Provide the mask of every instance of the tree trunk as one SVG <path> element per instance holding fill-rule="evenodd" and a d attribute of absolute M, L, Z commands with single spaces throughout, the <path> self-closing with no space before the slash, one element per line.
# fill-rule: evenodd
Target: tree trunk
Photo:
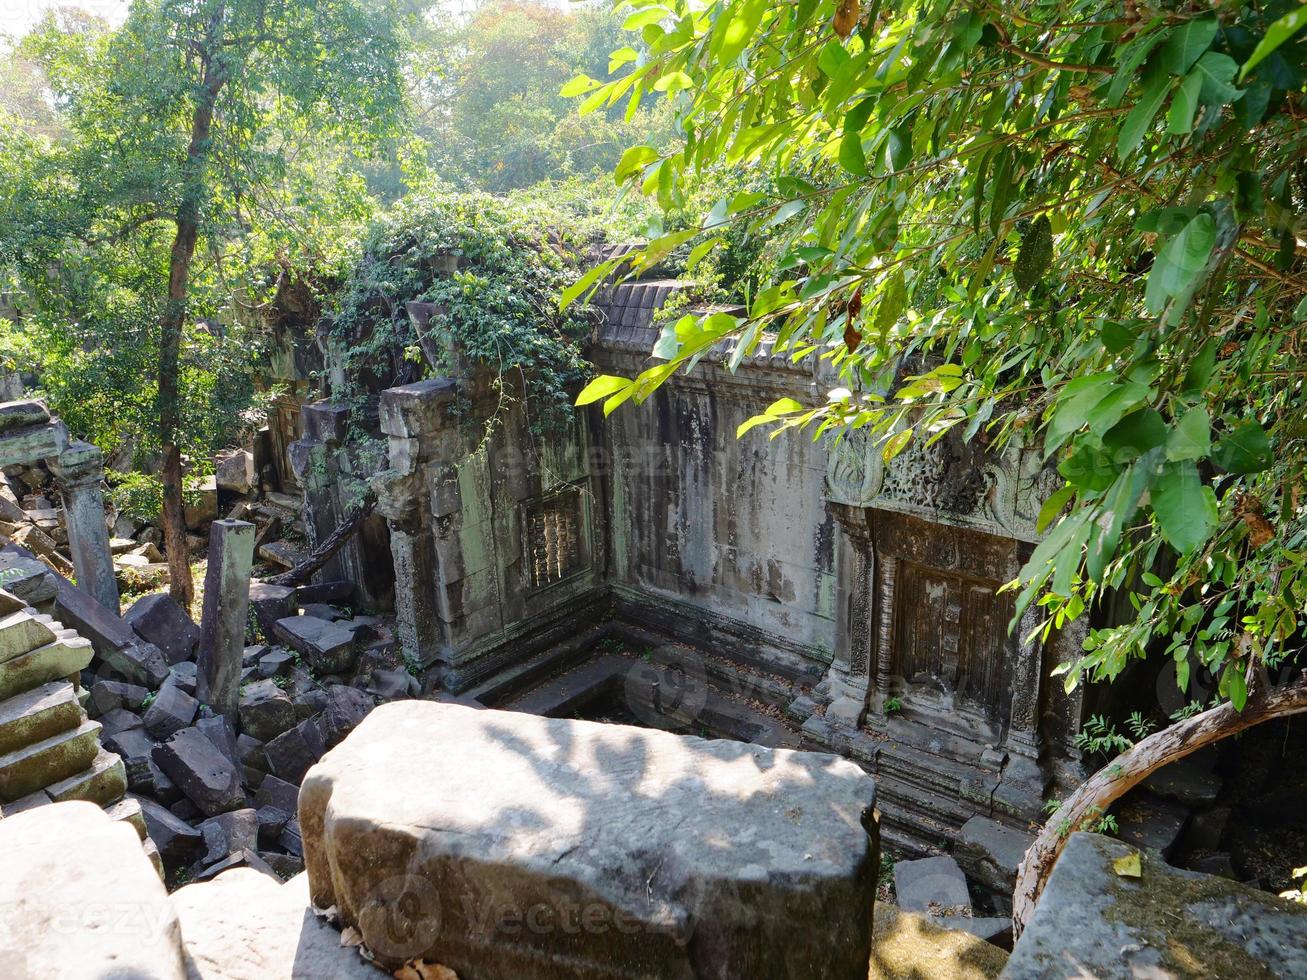
<path fill-rule="evenodd" d="M 294 586 L 302 583 L 325 564 L 361 526 L 374 509 L 376 502 L 376 494 L 369 488 L 361 502 L 352 509 L 330 535 L 315 548 L 306 559 L 287 571 L 266 580 L 270 584 L 285 586 Z"/>
<path fill-rule="evenodd" d="M 1062 804 L 1027 851 L 1018 872 L 1013 901 L 1014 938 L 1018 937 L 1030 918 L 1047 879 L 1070 833 L 1084 828 L 1105 814 L 1115 801 L 1157 769 L 1193 753 L 1204 746 L 1268 720 L 1307 711 L 1307 680 L 1301 680 L 1286 688 L 1264 694 L 1251 694 L 1241 713 L 1228 702 L 1170 726 L 1140 741 L 1092 776 Z"/>
<path fill-rule="evenodd" d="M 203 180 L 216 100 L 226 79 L 226 67 L 209 53 L 203 57 L 203 79 L 193 114 L 186 164 L 186 181 L 175 219 L 176 232 L 170 253 L 168 300 L 161 318 L 158 372 L 159 433 L 162 453 L 163 529 L 169 569 L 171 596 L 189 610 L 194 592 L 187 545 L 183 495 L 183 471 L 178 436 L 180 425 L 180 404 L 178 388 L 178 365 L 187 303 L 190 268 L 198 238 Z M 225 9 L 220 4 L 208 24 L 206 52 L 219 51 Z"/>

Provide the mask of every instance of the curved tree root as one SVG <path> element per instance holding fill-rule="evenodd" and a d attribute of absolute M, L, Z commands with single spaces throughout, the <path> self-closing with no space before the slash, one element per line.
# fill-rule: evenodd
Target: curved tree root
<path fill-rule="evenodd" d="M 1299 680 L 1291 686 L 1250 699 L 1240 713 L 1228 702 L 1170 726 L 1140 741 L 1092 776 L 1064 802 L 1027 851 L 1019 869 L 1013 899 L 1013 937 L 1018 937 L 1028 922 L 1047 879 L 1070 833 L 1098 819 L 1117 799 L 1156 770 L 1193 753 L 1204 746 L 1268 720 L 1307 711 L 1307 680 Z"/>

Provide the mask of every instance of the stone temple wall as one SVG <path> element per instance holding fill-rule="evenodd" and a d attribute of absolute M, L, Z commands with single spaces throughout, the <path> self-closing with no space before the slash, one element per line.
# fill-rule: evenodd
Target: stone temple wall
<path fill-rule="evenodd" d="M 804 433 L 786 433 L 773 440 L 759 427 L 737 439 L 737 427 L 776 400 L 814 386 L 810 369 L 764 353 L 748 358 L 735 373 L 705 362 L 668 380 L 643 406 L 624 406 L 600 424 L 607 475 L 607 514 L 612 542 L 609 580 L 625 617 L 698 644 L 799 669 L 823 669 L 830 661 L 835 632 L 833 525 L 822 504 L 827 452 Z M 604 321 L 593 357 L 600 371 L 631 377 L 644 367 L 659 330 L 652 315 L 675 284 L 652 282 L 619 286 L 598 302 Z"/>

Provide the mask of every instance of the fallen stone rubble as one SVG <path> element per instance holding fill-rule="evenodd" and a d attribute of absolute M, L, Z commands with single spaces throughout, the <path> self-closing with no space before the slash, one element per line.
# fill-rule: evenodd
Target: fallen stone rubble
<path fill-rule="evenodd" d="M 416 694 L 412 683 L 394 684 L 392 673 L 411 681 L 387 627 L 371 616 L 353 616 L 341 606 L 317 609 L 334 620 L 299 613 L 297 591 L 253 583 L 251 590 L 256 621 L 264 592 L 276 591 L 278 620 L 295 646 L 258 642 L 247 644 L 241 657 L 238 704 L 233 717 L 225 717 L 200 700 L 197 683 L 200 630 L 185 611 L 165 593 L 141 597 L 121 618 L 110 615 L 63 582 L 57 584 L 56 605 L 84 624 L 96 648 L 98 671 L 84 675 L 90 713 L 103 727 L 105 746 L 122 757 L 128 787 L 159 850 L 171 884 L 204 880 L 232 867 L 248 867 L 287 878 L 302 869 L 302 845 L 295 809 L 299 783 L 324 753 L 337 744 L 382 700 Z M 332 648 L 331 671 L 303 637 L 333 631 L 339 634 Z"/>

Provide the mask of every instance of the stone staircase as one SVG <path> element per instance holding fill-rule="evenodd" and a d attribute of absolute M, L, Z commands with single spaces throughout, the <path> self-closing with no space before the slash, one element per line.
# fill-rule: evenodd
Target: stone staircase
<path fill-rule="evenodd" d="M 126 797 L 127 781 L 123 760 L 100 745 L 101 723 L 89 720 L 84 707 L 88 693 L 79 685 L 79 673 L 90 665 L 93 654 L 91 642 L 47 615 L 40 614 L 8 592 L 0 591 L 0 819 L 54 802 L 85 801 L 99 805 L 114 820 L 126 822 L 136 831 L 150 860 L 162 875 L 162 863 L 149 837 L 140 803 Z"/>

